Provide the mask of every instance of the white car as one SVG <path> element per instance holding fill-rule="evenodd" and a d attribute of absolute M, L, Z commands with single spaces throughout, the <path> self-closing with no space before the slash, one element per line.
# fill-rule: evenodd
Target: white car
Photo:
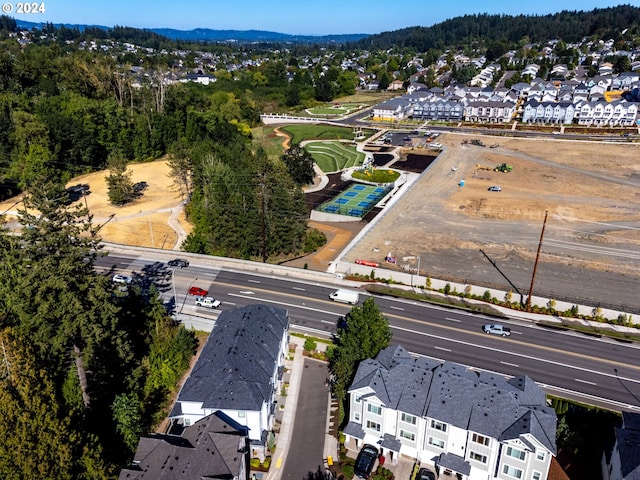
<path fill-rule="evenodd" d="M 501 192 L 501 187 L 497 185 L 496 185 L 488 188 L 489 191 L 494 192 Z"/>
<path fill-rule="evenodd" d="M 457 166 L 452 166 L 451 168 L 452 172 L 453 170 L 454 172 L 459 170 L 459 167 Z"/>
<path fill-rule="evenodd" d="M 115 274 L 112 279 L 113 282 L 123 284 L 127 284 L 125 285 L 131 284 L 132 280 L 132 277 L 122 274 Z"/>
<path fill-rule="evenodd" d="M 441 143 L 433 142 L 428 145 L 430 149 L 431 148 L 436 149 L 440 149 L 442 148 L 442 144 Z"/>
<path fill-rule="evenodd" d="M 221 305 L 221 301 L 217 300 L 212 297 L 209 296 L 205 297 L 200 296 L 196 296 L 195 299 L 195 303 L 197 306 L 210 308 L 215 309 L 216 309 Z"/>

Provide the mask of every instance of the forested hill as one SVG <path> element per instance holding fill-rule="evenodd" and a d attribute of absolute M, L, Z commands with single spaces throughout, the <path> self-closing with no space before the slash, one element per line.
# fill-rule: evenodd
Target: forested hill
<path fill-rule="evenodd" d="M 425 52 L 434 49 L 442 50 L 454 46 L 481 44 L 485 46 L 496 42 L 516 43 L 524 39 L 529 42 L 539 42 L 551 39 L 561 39 L 567 42 L 574 42 L 586 37 L 594 36 L 600 39 L 619 38 L 623 30 L 627 29 L 626 35 L 640 36 L 640 8 L 629 5 L 622 5 L 616 7 L 597 9 L 588 12 L 580 11 L 565 11 L 543 16 L 517 16 L 480 14 L 457 17 L 429 27 L 411 27 L 370 36 L 356 43 L 357 47 L 369 49 L 410 48 L 420 52 Z"/>

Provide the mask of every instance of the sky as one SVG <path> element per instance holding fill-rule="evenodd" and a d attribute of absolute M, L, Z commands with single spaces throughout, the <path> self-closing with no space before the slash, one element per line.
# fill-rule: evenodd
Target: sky
<path fill-rule="evenodd" d="M 244 0 L 237 1 L 217 0 L 50 0 L 31 2 L 23 2 L 0 0 L 3 12 L 14 18 L 34 22 L 100 25 L 110 27 L 117 25 L 141 28 L 174 28 L 180 30 L 207 28 L 219 30 L 263 30 L 282 33 L 304 35 L 318 35 L 359 33 L 372 34 L 415 26 L 430 26 L 448 19 L 469 14 L 545 15 L 563 10 L 579 10 L 586 11 L 625 4 L 640 6 L 640 0 L 406 0 L 399 1 L 379 0 Z M 33 5 L 44 6 L 44 13 L 17 14 L 20 5 Z"/>

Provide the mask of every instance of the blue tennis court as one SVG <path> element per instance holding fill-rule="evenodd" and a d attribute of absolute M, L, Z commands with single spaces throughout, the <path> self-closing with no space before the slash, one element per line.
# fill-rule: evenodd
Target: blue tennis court
<path fill-rule="evenodd" d="M 357 184 L 351 184 L 351 186 L 315 209 L 318 211 L 361 218 L 365 216 L 374 206 L 378 202 L 385 197 L 392 187 L 392 185 L 384 186 Z"/>

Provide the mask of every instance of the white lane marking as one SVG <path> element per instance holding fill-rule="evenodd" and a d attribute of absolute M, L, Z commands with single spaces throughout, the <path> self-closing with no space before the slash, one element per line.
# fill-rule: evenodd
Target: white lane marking
<path fill-rule="evenodd" d="M 306 291 L 306 289 L 299 287 L 292 287 L 293 290 L 304 291 Z"/>
<path fill-rule="evenodd" d="M 434 346 L 434 349 L 443 351 L 447 352 L 451 352 L 452 350 L 450 349 L 437 346 Z"/>
<path fill-rule="evenodd" d="M 261 282 L 257 280 L 251 279 L 248 280 L 249 283 L 253 283 L 260 284 Z"/>
<path fill-rule="evenodd" d="M 519 368 L 519 365 L 517 364 L 501 361 L 500 363 L 504 365 L 514 367 Z"/>
<path fill-rule="evenodd" d="M 391 305 L 389 308 L 397 310 L 403 311 L 406 309 L 399 307 L 398 307 Z"/>
<path fill-rule="evenodd" d="M 445 317 L 445 321 L 446 320 L 459 323 L 462 321 L 459 319 L 452 318 L 448 317 Z"/>
<path fill-rule="evenodd" d="M 593 386 L 597 386 L 597 383 L 596 383 L 589 381 L 583 380 L 576 378 L 573 380 L 580 383 L 588 384 Z"/>
<path fill-rule="evenodd" d="M 244 295 L 254 295 L 254 292 L 250 291 L 241 291 L 240 293 Z"/>

